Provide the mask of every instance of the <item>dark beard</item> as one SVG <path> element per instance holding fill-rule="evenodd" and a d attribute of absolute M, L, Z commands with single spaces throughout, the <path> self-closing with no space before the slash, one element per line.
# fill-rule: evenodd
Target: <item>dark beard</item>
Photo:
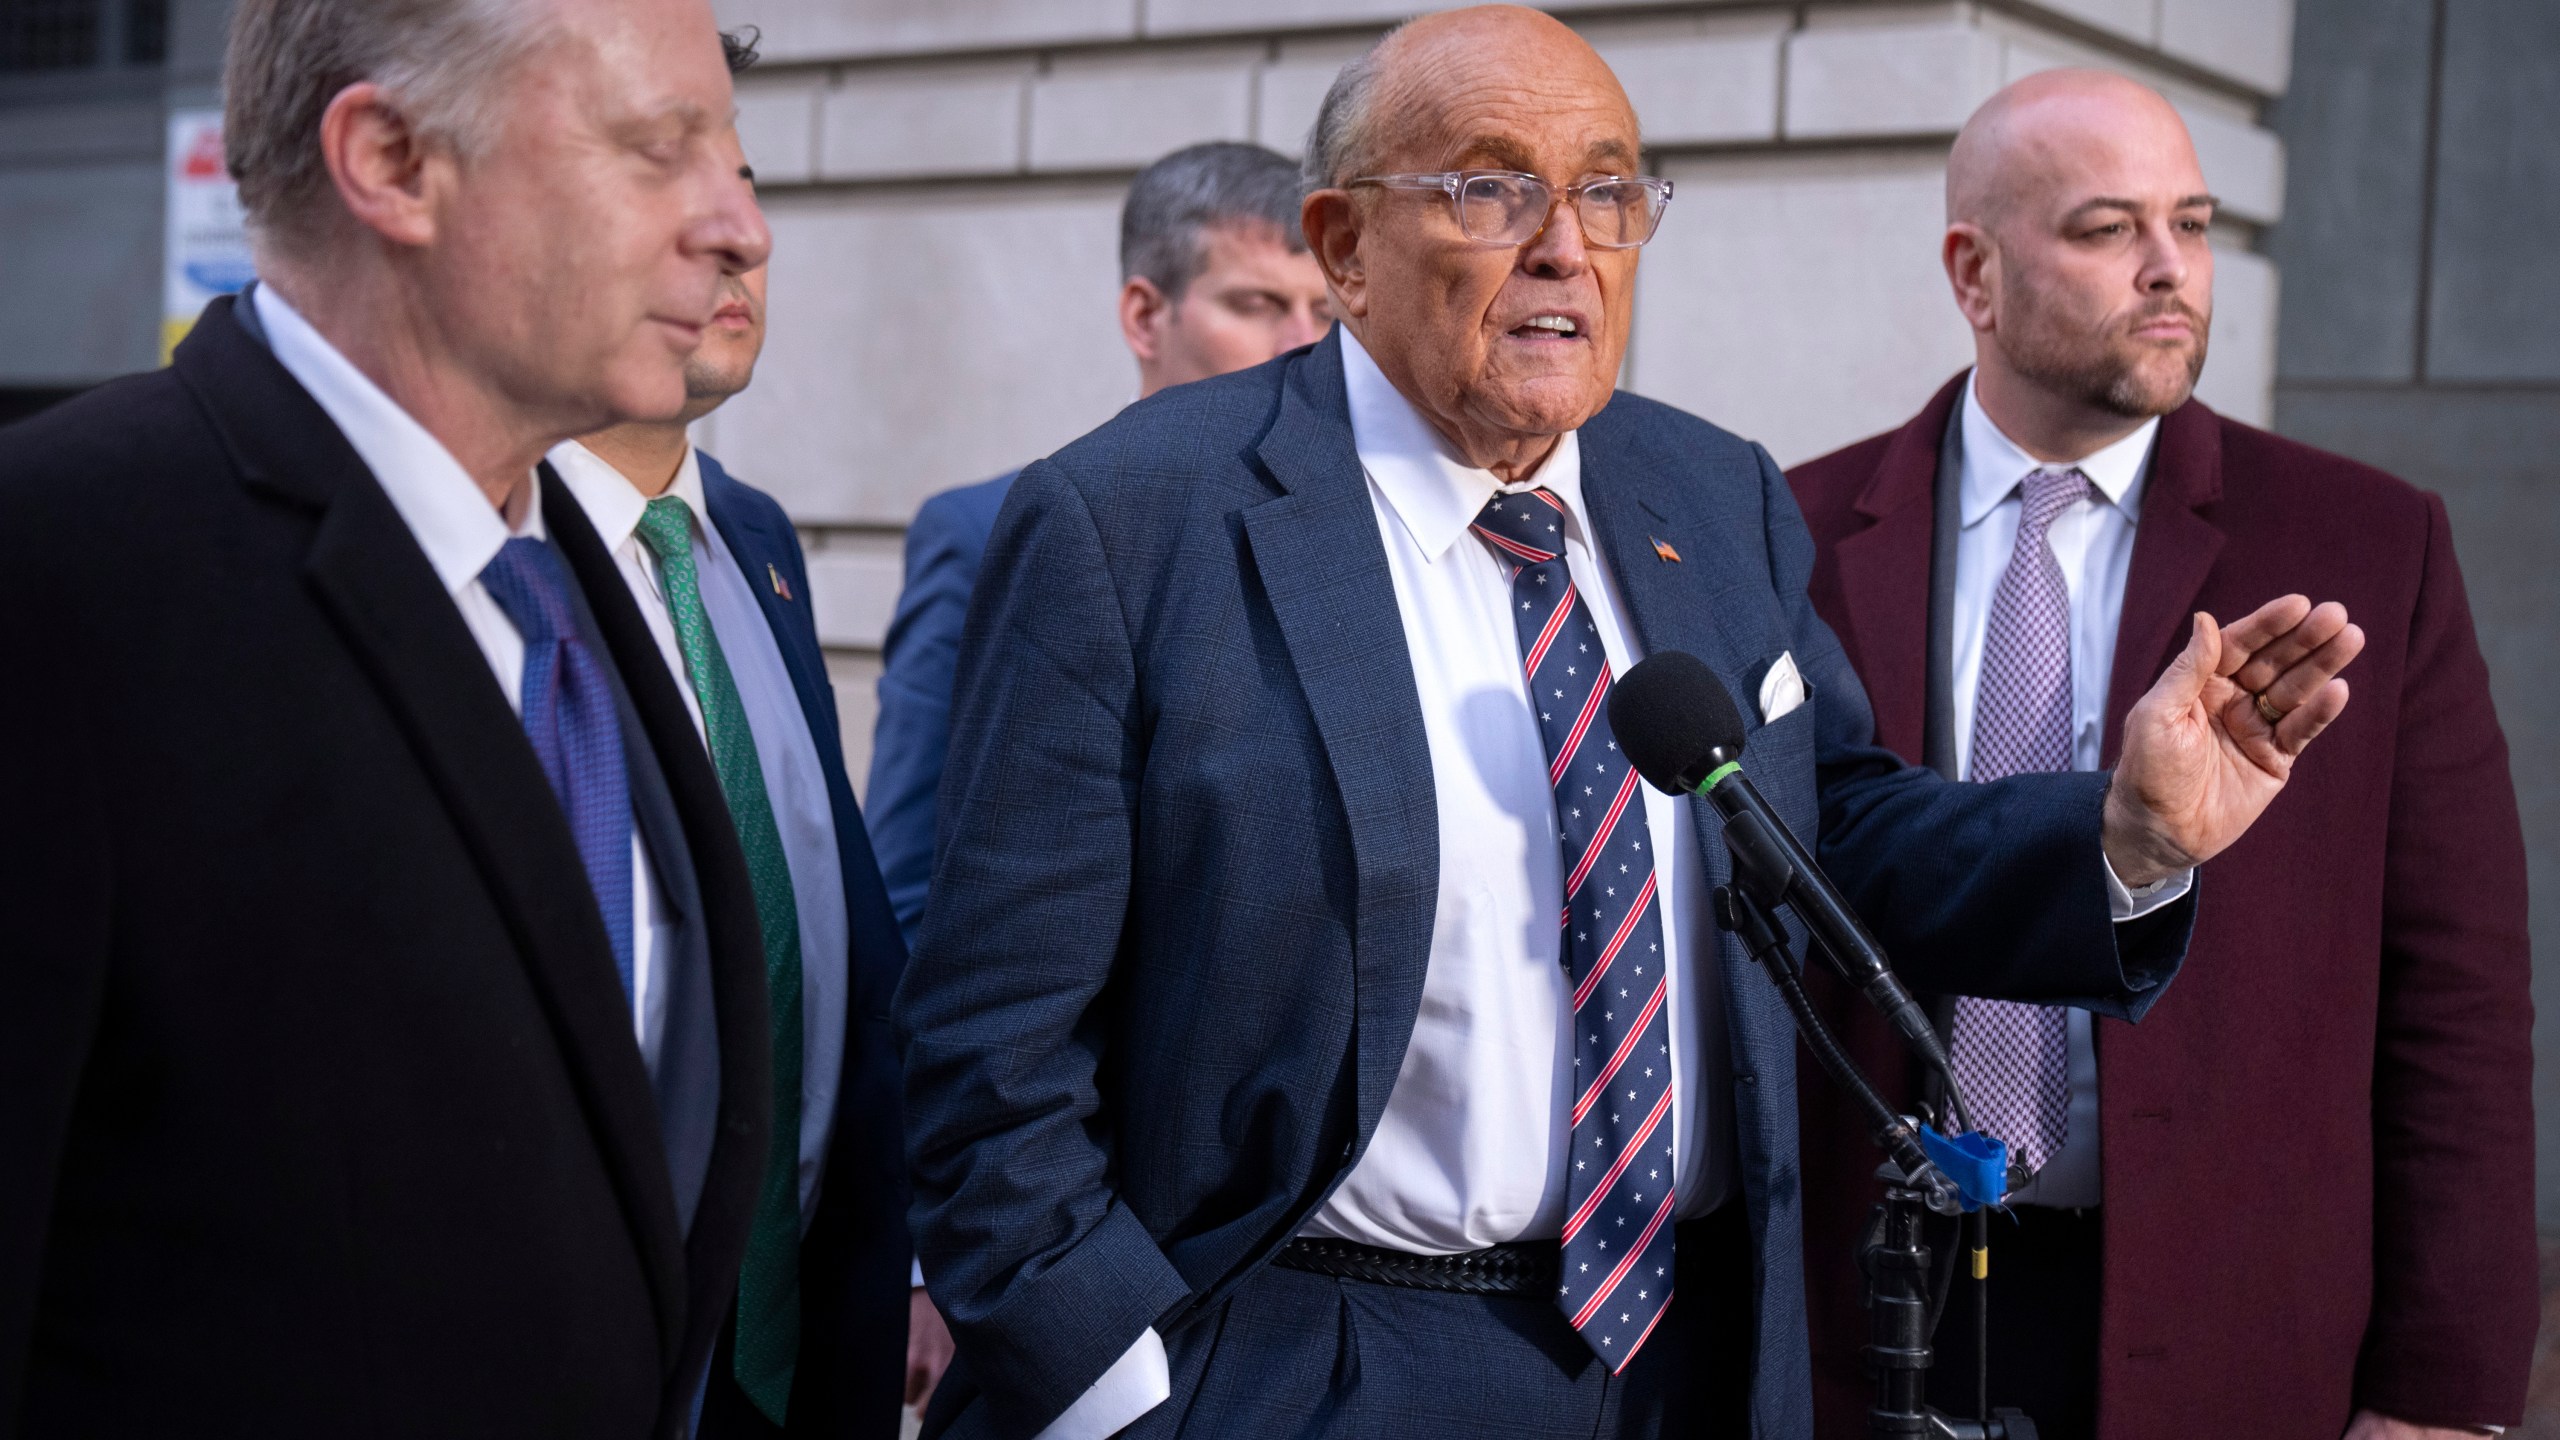
<path fill-rule="evenodd" d="M 2171 313 L 2185 317 L 2194 329 L 2194 342 L 2182 382 L 2166 387 L 2147 381 L 2135 363 L 2113 347 L 2091 346 L 2047 329 L 2009 337 L 2010 365 L 2024 377 L 2051 391 L 2127 419 L 2146 419 L 2173 411 L 2188 400 L 2204 365 L 2209 344 L 2209 321 L 2182 301 L 2173 299 L 2147 306 L 2128 321 L 2128 329 Z M 2029 313 L 2052 314 L 2030 290 Z"/>

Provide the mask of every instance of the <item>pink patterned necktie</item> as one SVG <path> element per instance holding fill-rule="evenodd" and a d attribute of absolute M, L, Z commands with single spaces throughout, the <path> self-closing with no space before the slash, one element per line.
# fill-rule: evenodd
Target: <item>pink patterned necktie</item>
<path fill-rule="evenodd" d="M 2037 469 L 2023 481 L 2023 508 L 2011 558 L 1990 606 L 1974 720 L 1969 779 L 1986 782 L 2021 773 L 2066 771 L 2073 767 L 2073 690 L 2069 590 L 2047 535 L 2052 521 L 2091 490 L 2087 476 L 2075 469 Z M 2014 1175 L 2040 1171 L 2068 1139 L 2069 1086 L 2067 1017 L 2063 1008 L 1966 997 L 1955 1003 L 1951 1059 L 1977 1126 L 2009 1142 Z"/>

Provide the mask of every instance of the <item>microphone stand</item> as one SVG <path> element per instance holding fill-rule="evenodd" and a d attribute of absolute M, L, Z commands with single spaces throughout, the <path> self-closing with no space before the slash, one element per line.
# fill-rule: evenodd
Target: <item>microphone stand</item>
<path fill-rule="evenodd" d="M 1887 1195 L 1861 1244 L 1858 1262 L 1866 1281 L 1871 1334 L 1864 1353 L 1875 1384 L 1868 1431 L 1870 1437 L 1931 1437 L 1935 1440 L 2039 1440 L 2034 1423 L 2016 1409 L 1988 1410 L 1987 1378 L 1979 1377 L 1985 1414 L 1975 1421 L 1949 1418 L 1926 1404 L 1927 1374 L 1933 1359 L 1931 1339 L 1940 1306 L 1933 1301 L 1933 1256 L 1922 1231 L 1926 1215 L 1934 1213 L 1972 1225 L 1977 1285 L 1987 1273 L 1985 1211 L 1964 1215 L 1960 1192 L 1922 1147 L 1916 1122 L 1889 1107 L 1821 1020 L 1804 988 L 1798 959 L 1773 914 L 1792 879 L 1792 868 L 1748 815 L 1728 822 L 1728 851 L 1733 859 L 1734 882 L 1716 888 L 1713 899 L 1719 927 L 1734 933 L 1777 985 L 1809 1052 L 1870 1119 L 1874 1140 L 1889 1158 L 1880 1171 Z M 1946 1077 L 1952 1106 L 1964 1113 L 1951 1076 Z"/>

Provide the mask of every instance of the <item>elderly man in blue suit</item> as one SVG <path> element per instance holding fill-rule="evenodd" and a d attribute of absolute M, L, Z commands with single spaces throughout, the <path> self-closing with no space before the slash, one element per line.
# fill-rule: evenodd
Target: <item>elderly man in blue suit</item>
<path fill-rule="evenodd" d="M 747 385 L 764 338 L 766 269 L 723 276 L 720 303 L 686 367 L 687 406 L 670 422 L 624 424 L 556 447 L 547 458 L 603 540 L 708 748 L 747 858 L 765 946 L 773 1028 L 774 1132 L 746 1264 L 701 1405 L 701 1440 L 764 1435 L 896 1436 L 902 1402 L 923 1399 L 950 1353 L 942 1323 L 912 1284 L 896 1055 L 887 1012 L 906 955 L 844 768 L 836 705 L 816 633 L 802 549 L 782 507 L 689 444 L 687 428 Z M 733 68 L 753 58 L 732 40 Z"/>
<path fill-rule="evenodd" d="M 1171 386 L 1248 368 L 1316 340 L 1332 322 L 1323 277 L 1305 249 L 1298 218 L 1298 167 L 1268 148 L 1215 141 L 1176 151 L 1147 166 L 1131 184 L 1121 215 L 1119 316 L 1124 339 L 1138 365 L 1140 398 Z M 963 623 L 994 521 L 1018 471 L 933 495 L 919 510 L 906 535 L 904 586 L 886 637 L 866 812 L 893 906 L 911 944 L 925 908 L 934 852 L 936 800 L 949 733 L 953 680 Z"/>
<path fill-rule="evenodd" d="M 1860 683 L 1804 593 L 1814 550 L 1770 456 L 1706 422 L 1613 390 L 1627 335 L 1635 257 L 1670 197 L 1642 172 L 1635 116 L 1607 66 L 1567 28 L 1531 10 L 1487 7 L 1414 21 L 1337 79 L 1310 143 L 1304 225 L 1343 320 L 1331 339 L 1252 371 L 1166 392 L 1022 473 L 997 523 L 963 647 L 934 901 L 899 1001 L 923 1271 L 960 1344 L 926 1430 L 965 1437 L 1808 1436 L 1812 1428 L 1801 1268 L 1792 1026 L 1774 987 L 1708 919 L 1702 899 L 1728 868 L 1711 808 L 1634 785 L 1607 726 L 1610 679 L 1647 652 L 1689 651 L 1751 704 L 1750 769 L 1919 985 L 2141 1015 L 2182 959 L 2197 866 L 2244 832 L 2347 697 L 2335 676 L 2359 644 L 2341 611 L 2289 596 L 2224 629 L 2199 616 L 2189 648 L 2132 712 L 2118 770 L 1955 786 L 1878 750 Z"/>

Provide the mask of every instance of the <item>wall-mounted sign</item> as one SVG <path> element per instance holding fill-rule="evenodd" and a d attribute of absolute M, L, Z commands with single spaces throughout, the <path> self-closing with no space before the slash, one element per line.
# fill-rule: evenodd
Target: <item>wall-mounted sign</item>
<path fill-rule="evenodd" d="M 254 278 L 249 245 L 236 190 L 224 164 L 221 110 L 180 110 L 170 114 L 166 168 L 166 228 L 164 250 L 164 316 L 160 359 L 165 363 L 211 298 L 239 292 Z"/>

